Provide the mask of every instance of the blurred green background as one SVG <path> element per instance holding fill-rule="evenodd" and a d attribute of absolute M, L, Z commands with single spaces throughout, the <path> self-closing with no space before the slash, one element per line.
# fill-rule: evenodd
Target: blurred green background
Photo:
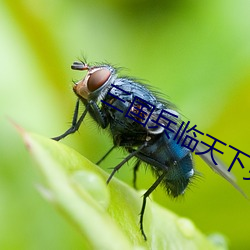
<path fill-rule="evenodd" d="M 127 68 L 124 74 L 144 79 L 163 93 L 177 105 L 182 114 L 202 131 L 250 154 L 249 140 L 250 74 L 250 1 L 246 0 L 174 1 L 159 1 L 133 0 L 79 1 L 39 0 L 35 1 L 0 1 L 0 10 L 0 155 L 0 249 L 81 249 L 82 237 L 57 211 L 40 196 L 34 187 L 40 179 L 20 138 L 8 120 L 8 116 L 26 129 L 50 137 L 59 135 L 69 127 L 76 99 L 72 91 L 72 80 L 80 79 L 83 75 L 70 69 L 71 62 L 85 54 L 89 62 L 107 61 L 113 64 Z M 229 239 L 231 249 L 249 249 L 250 203 L 222 178 L 210 170 L 201 160 L 196 157 L 196 166 L 202 177 L 196 179 L 184 196 L 176 201 L 168 197 L 160 187 L 152 197 L 162 205 L 185 217 L 189 217 L 206 234 L 217 232 L 224 234 Z M 89 117 L 81 127 L 80 131 L 62 141 L 95 162 L 110 148 L 112 142 L 105 132 L 98 130 Z M 240 185 L 250 197 L 250 181 L 244 181 L 242 177 L 250 177 L 250 159 L 244 156 L 240 156 L 245 168 L 236 163 L 232 169 Z M 154 180 L 149 170 L 142 168 L 139 172 L 138 187 L 146 189 Z M 107 171 L 123 158 L 125 154 L 117 149 L 102 165 Z M 117 177 L 130 184 L 132 183 L 132 163 L 119 170 Z M 225 152 L 222 158 L 229 167 L 236 153 L 232 149 L 219 145 L 219 149 Z M 209 138 L 203 138 L 205 142 L 210 143 Z"/>

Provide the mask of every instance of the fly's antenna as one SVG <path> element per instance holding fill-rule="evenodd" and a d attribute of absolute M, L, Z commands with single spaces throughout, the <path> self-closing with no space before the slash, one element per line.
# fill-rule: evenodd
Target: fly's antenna
<path fill-rule="evenodd" d="M 89 70 L 90 67 L 86 63 L 82 62 L 74 61 L 76 62 L 73 62 L 72 66 L 71 64 L 71 69 L 76 70 Z"/>

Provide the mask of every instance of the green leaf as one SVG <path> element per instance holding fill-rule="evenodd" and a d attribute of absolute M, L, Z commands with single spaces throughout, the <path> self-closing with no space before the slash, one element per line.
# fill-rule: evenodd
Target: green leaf
<path fill-rule="evenodd" d="M 141 207 L 142 201 L 141 197 L 143 193 L 135 190 L 113 177 L 109 185 L 106 185 L 108 174 L 85 158 L 74 150 L 56 141 L 23 131 L 19 128 L 25 143 L 30 153 L 36 161 L 39 168 L 44 177 L 46 187 L 39 185 L 39 190 L 48 201 L 54 204 L 57 209 L 80 231 L 84 239 L 85 244 L 82 249 L 108 249 L 106 250 L 152 249 L 226 249 L 225 243 L 221 243 L 216 245 L 200 232 L 189 219 L 182 218 L 156 204 L 152 199 L 148 199 L 144 220 L 144 227 L 148 240 L 145 242 L 139 229 L 139 214 Z"/>

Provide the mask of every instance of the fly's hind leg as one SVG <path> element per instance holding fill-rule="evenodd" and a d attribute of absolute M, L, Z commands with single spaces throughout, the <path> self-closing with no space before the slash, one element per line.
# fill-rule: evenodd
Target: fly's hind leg
<path fill-rule="evenodd" d="M 137 172 L 140 166 L 141 162 L 140 160 L 137 160 L 135 166 L 134 164 L 133 173 L 133 186 L 136 190 L 137 189 L 136 184 L 137 176 Z"/>
<path fill-rule="evenodd" d="M 164 178 L 166 174 L 165 171 L 164 173 L 160 175 L 150 188 L 144 193 L 143 197 L 143 201 L 141 210 L 140 215 L 140 229 L 142 234 L 144 238 L 144 240 L 147 240 L 146 234 L 145 234 L 143 226 L 143 222 L 144 214 L 146 206 L 146 200 L 148 197 L 156 188 L 162 181 Z"/>

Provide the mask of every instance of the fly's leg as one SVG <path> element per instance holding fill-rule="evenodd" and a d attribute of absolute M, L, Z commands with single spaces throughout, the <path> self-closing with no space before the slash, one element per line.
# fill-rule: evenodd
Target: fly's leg
<path fill-rule="evenodd" d="M 137 189 L 136 186 L 137 172 L 141 163 L 141 161 L 139 160 L 137 160 L 135 165 L 133 169 L 133 186 L 136 190 Z"/>
<path fill-rule="evenodd" d="M 143 219 L 146 206 L 146 201 L 147 197 L 151 194 L 162 181 L 166 174 L 166 172 L 164 172 L 164 173 L 160 175 L 150 188 L 144 193 L 143 197 L 143 201 L 141 210 L 140 215 L 140 229 L 142 234 L 144 238 L 144 240 L 147 240 L 147 238 L 143 228 Z"/>
<path fill-rule="evenodd" d="M 140 159 L 139 161 L 138 159 L 133 169 L 133 185 L 135 189 L 137 189 L 136 186 L 136 178 L 137 180 L 136 174 L 138 170 L 141 163 Z M 116 146 L 115 145 L 96 163 L 98 165 L 111 153 Z M 134 152 L 133 150 L 132 152 Z"/>
<path fill-rule="evenodd" d="M 108 184 L 116 172 L 127 162 L 139 152 L 146 146 L 147 146 L 147 142 L 142 145 L 136 150 L 135 150 L 128 155 L 123 161 L 114 168 L 107 181 L 107 185 Z"/>
<path fill-rule="evenodd" d="M 90 100 L 88 104 L 89 104 L 90 108 L 89 107 L 89 112 L 96 121 L 103 129 L 107 127 L 108 124 L 107 121 L 106 117 L 100 109 L 97 104 L 97 103 L 92 100 Z"/>
<path fill-rule="evenodd" d="M 71 127 L 64 133 L 62 135 L 52 138 L 54 140 L 58 141 L 75 132 L 78 130 L 82 122 L 88 111 L 88 105 L 85 110 L 80 117 L 78 121 L 77 118 L 78 120 L 79 104 L 79 98 L 76 103 Z"/>
<path fill-rule="evenodd" d="M 61 135 L 57 137 L 51 138 L 54 140 L 58 141 L 62 139 L 70 134 L 75 133 L 79 128 L 87 113 L 88 112 L 90 113 L 97 122 L 103 128 L 107 127 L 108 124 L 106 120 L 106 117 L 101 111 L 97 104 L 93 101 L 88 102 L 88 103 L 86 106 L 86 108 L 80 117 L 78 121 L 77 118 L 78 120 L 79 107 L 80 101 L 78 98 L 75 108 L 72 123 L 71 127 L 64 133 Z"/>
<path fill-rule="evenodd" d="M 111 153 L 116 146 L 115 145 L 101 158 L 96 164 L 98 165 Z"/>

